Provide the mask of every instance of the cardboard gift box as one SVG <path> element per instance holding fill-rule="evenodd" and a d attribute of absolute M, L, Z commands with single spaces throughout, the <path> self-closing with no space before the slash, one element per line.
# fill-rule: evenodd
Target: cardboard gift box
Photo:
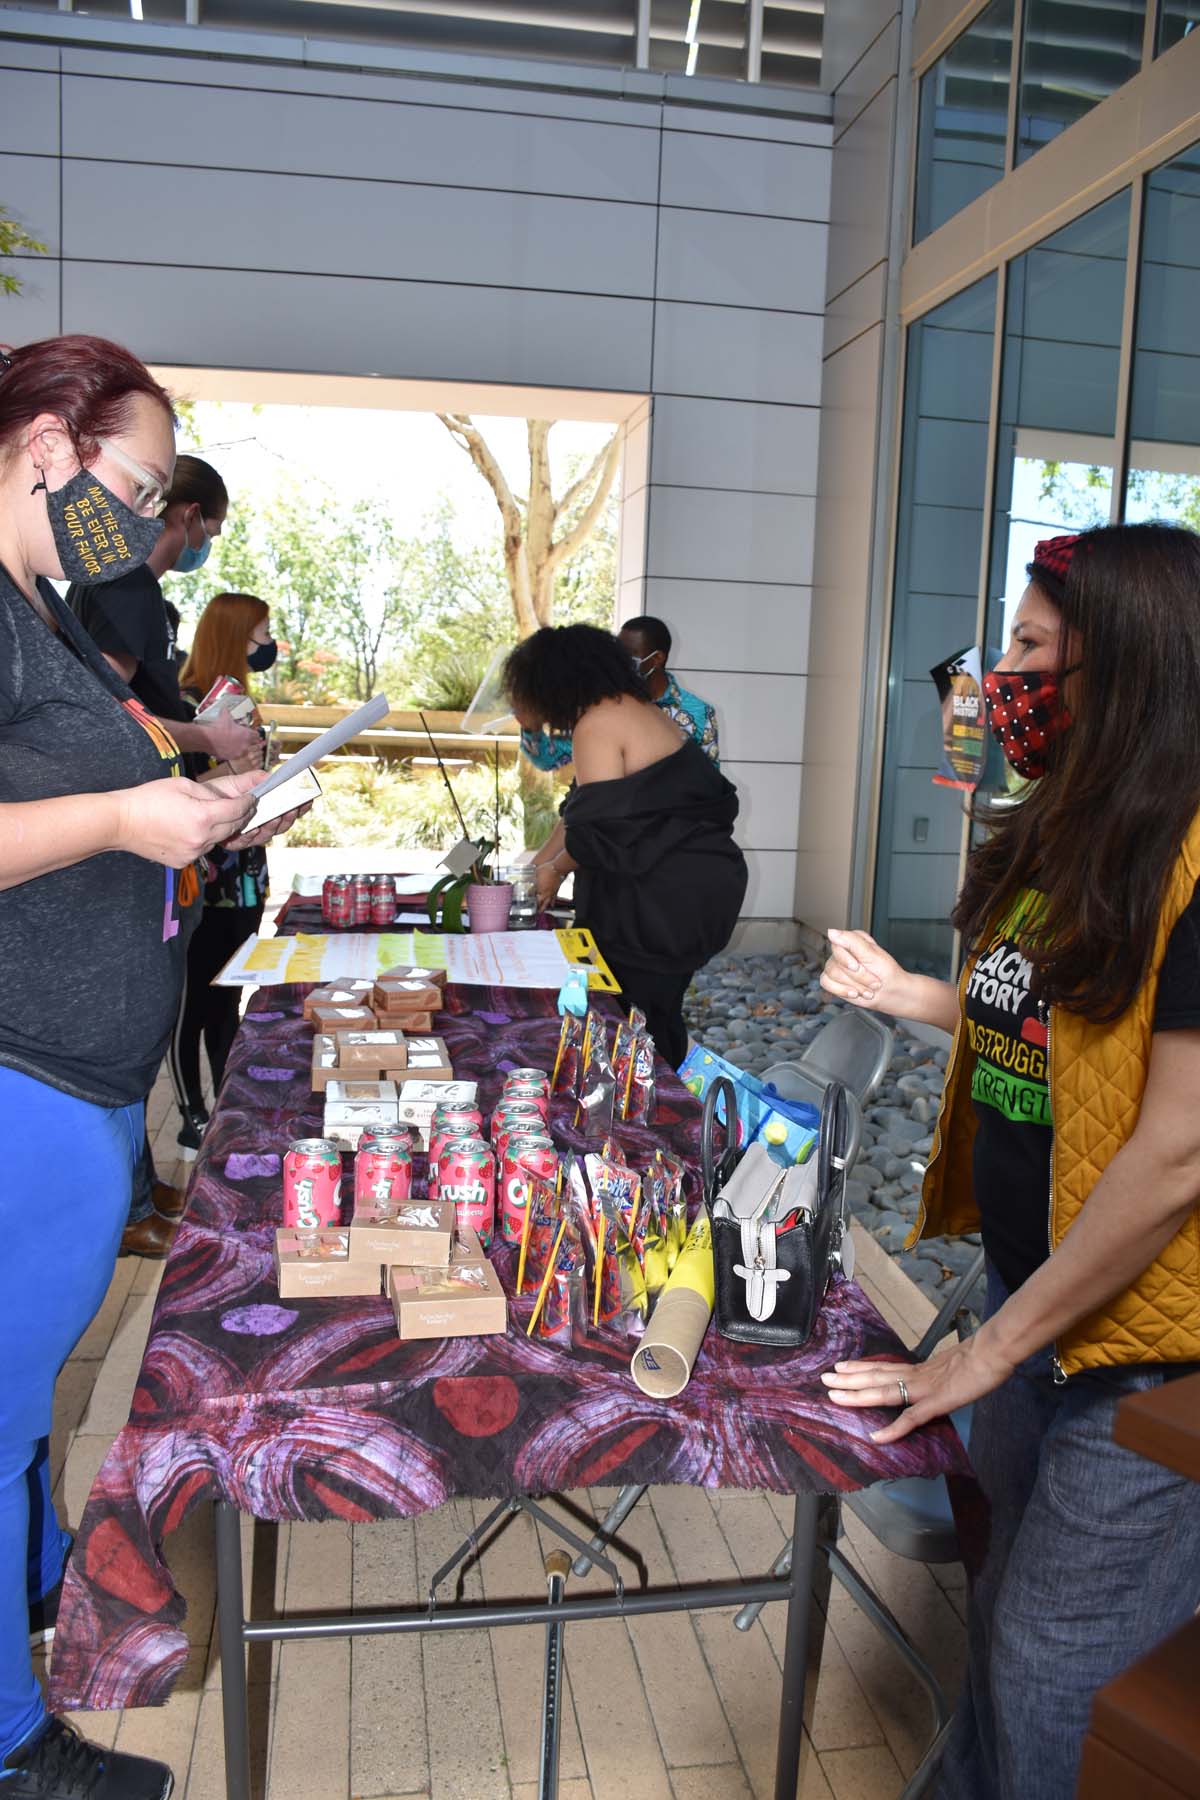
<path fill-rule="evenodd" d="M 335 1037 L 328 1034 L 316 1033 L 313 1042 L 312 1073 L 311 1085 L 314 1091 L 324 1093 L 330 1082 L 338 1077 L 338 1045 Z"/>
<path fill-rule="evenodd" d="M 437 1036 L 415 1035 L 408 1031 L 406 1035 L 407 1063 L 405 1068 L 412 1078 L 430 1082 L 435 1081 L 450 1082 L 453 1078 L 453 1071 L 444 1040 Z"/>
<path fill-rule="evenodd" d="M 408 1062 L 405 1032 L 398 1029 L 341 1032 L 337 1033 L 337 1059 L 341 1070 L 385 1076 L 404 1071 Z"/>
<path fill-rule="evenodd" d="M 327 1088 L 323 1128 L 323 1135 L 347 1150 L 356 1150 L 363 1131 L 369 1127 L 397 1125 L 397 1102 L 393 1099 L 377 1099 L 362 1097 L 338 1098 L 334 1091 L 339 1088 L 390 1088 L 395 1092 L 395 1084 L 390 1082 L 331 1082 Z"/>
<path fill-rule="evenodd" d="M 318 1297 L 366 1297 L 380 1293 L 380 1269 L 376 1266 L 352 1261 L 349 1252 L 349 1233 L 347 1229 L 326 1228 L 317 1230 L 281 1229 L 276 1232 L 274 1260 L 278 1290 L 281 1298 Z"/>
<path fill-rule="evenodd" d="M 318 1003 L 311 1010 L 310 1019 L 315 1031 L 334 1035 L 339 1031 L 375 1029 L 377 1019 L 372 1009 L 365 1005 L 331 1005 L 327 1003 Z"/>
<path fill-rule="evenodd" d="M 405 1013 L 428 1014 L 443 1009 L 443 995 L 441 987 L 423 977 L 402 977 L 380 976 L 375 983 L 371 1002 L 377 1012 L 383 1014 L 401 1014 Z"/>
<path fill-rule="evenodd" d="M 393 1268 L 388 1273 L 388 1286 L 401 1339 L 408 1340 L 464 1336 L 505 1334 L 507 1327 L 507 1304 L 505 1294 L 490 1262 L 484 1257 L 465 1257 L 455 1258 L 447 1268 Z"/>
<path fill-rule="evenodd" d="M 363 1202 L 356 1207 L 349 1228 L 351 1261 L 371 1262 L 377 1266 L 410 1266 L 447 1267 L 450 1261 L 455 1219 L 454 1207 L 450 1203 L 410 1200 Z"/>
<path fill-rule="evenodd" d="M 348 1074 L 343 1069 L 326 1087 L 326 1108 L 352 1102 L 370 1102 L 394 1107 L 398 1099 L 398 1086 L 394 1080 L 387 1078 L 364 1077 Z"/>
<path fill-rule="evenodd" d="M 407 1079 L 398 1086 L 398 1123 L 411 1129 L 417 1134 L 422 1148 L 428 1150 L 430 1128 L 434 1112 L 439 1105 L 470 1105 L 476 1101 L 477 1085 L 474 1081 L 438 1081 Z"/>
<path fill-rule="evenodd" d="M 370 979 L 347 979 L 311 988 L 303 1000 L 303 1016 L 306 1021 L 311 1021 L 313 1008 L 319 1005 L 360 1007 L 370 1005 L 370 997 L 374 984 Z"/>
<path fill-rule="evenodd" d="M 377 978 L 377 982 L 405 981 L 417 981 L 435 986 L 440 990 L 445 988 L 447 981 L 447 973 L 445 969 L 433 968 L 427 969 L 412 965 L 401 964 L 383 970 Z"/>
<path fill-rule="evenodd" d="M 377 1024 L 380 1028 L 394 1027 L 403 1029 L 406 1037 L 414 1033 L 428 1034 L 432 1029 L 434 1014 L 429 1012 L 421 1013 L 405 1013 L 377 1011 L 374 1016 Z"/>

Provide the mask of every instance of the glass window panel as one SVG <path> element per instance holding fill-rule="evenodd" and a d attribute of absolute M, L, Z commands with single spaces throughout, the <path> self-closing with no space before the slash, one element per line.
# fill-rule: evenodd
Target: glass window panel
<path fill-rule="evenodd" d="M 1012 615 L 1027 582 L 1025 568 L 1039 539 L 1107 523 L 1110 517 L 1120 349 L 1131 200 L 1127 189 L 1009 264 L 997 447 L 994 519 L 989 578 L 988 641 L 994 651 L 1007 643 Z"/>
<path fill-rule="evenodd" d="M 1026 0 L 1016 159 L 1021 163 L 1136 74 L 1141 66 L 1146 0 Z"/>
<path fill-rule="evenodd" d="M 1156 53 L 1160 54 L 1179 42 L 1200 24 L 1200 0 L 1161 0 Z"/>
<path fill-rule="evenodd" d="M 922 77 L 920 85 L 917 165 L 913 242 L 918 242 L 998 181 L 1004 172 L 1013 36 L 1013 0 L 994 0 Z"/>
<path fill-rule="evenodd" d="M 963 792 L 933 785 L 941 747 L 941 714 L 929 668 L 975 641 L 982 548 L 997 279 L 994 273 L 923 317 L 908 332 L 896 566 L 873 932 L 906 966 L 945 976 L 950 970 L 954 937 L 947 920 L 957 891 L 963 814 Z"/>
<path fill-rule="evenodd" d="M 1130 465 L 1126 496 L 1126 518 L 1132 522 L 1166 518 L 1200 530 L 1200 315 L 1200 149 L 1199 145 L 1148 177 L 1145 193 L 1130 423 Z"/>

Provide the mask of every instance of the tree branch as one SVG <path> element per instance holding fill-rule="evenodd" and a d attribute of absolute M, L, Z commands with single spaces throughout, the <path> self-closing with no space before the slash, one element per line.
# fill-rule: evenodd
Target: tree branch
<path fill-rule="evenodd" d="M 600 449 L 588 467 L 566 491 L 556 505 L 556 519 L 568 515 L 576 500 L 585 492 L 597 478 L 619 437 L 619 428 L 613 435 Z"/>
<path fill-rule="evenodd" d="M 469 415 L 439 414 L 437 416 L 451 435 L 464 450 L 492 489 L 502 516 L 506 532 L 521 532 L 522 524 L 520 508 L 508 482 L 495 456 Z"/>
<path fill-rule="evenodd" d="M 603 454 L 596 487 L 586 507 L 575 522 L 551 548 L 546 562 L 551 573 L 561 567 L 587 539 L 595 528 L 609 496 L 619 463 L 620 449 L 620 433 L 614 433 Z M 559 509 L 561 513 L 565 498 Z"/>

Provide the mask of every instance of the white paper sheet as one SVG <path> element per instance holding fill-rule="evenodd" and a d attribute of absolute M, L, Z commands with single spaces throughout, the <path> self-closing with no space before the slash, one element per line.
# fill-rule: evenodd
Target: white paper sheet
<path fill-rule="evenodd" d="M 275 787 L 331 754 L 360 732 L 387 715 L 390 703 L 385 695 L 379 694 L 321 734 L 308 745 L 284 761 L 251 791 L 256 796 L 268 793 Z"/>
<path fill-rule="evenodd" d="M 399 930 L 382 933 L 338 933 L 249 938 L 215 979 L 214 986 L 268 986 L 294 982 L 326 983 L 339 978 L 374 979 L 382 969 L 399 964 L 446 969 L 450 981 L 464 984 L 558 989 L 565 979 L 570 965 L 555 933 L 537 931 L 452 935 Z"/>

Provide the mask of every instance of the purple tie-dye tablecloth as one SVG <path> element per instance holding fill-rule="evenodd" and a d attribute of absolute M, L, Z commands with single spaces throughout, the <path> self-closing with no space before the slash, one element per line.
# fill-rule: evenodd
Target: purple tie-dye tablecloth
<path fill-rule="evenodd" d="M 673 1401 L 641 1395 L 628 1375 L 630 1340 L 598 1333 L 570 1351 L 524 1337 L 532 1297 L 513 1298 L 507 1336 L 401 1344 L 384 1298 L 280 1302 L 272 1274 L 273 1233 L 281 1218 L 281 1155 L 293 1138 L 319 1134 L 322 1101 L 310 1091 L 311 1032 L 300 1019 L 301 988 L 260 990 L 247 1013 L 189 1188 L 189 1208 L 165 1268 L 129 1419 L 95 1479 L 68 1569 L 52 1662 L 52 1700 L 57 1708 L 112 1708 L 163 1702 L 185 1661 L 184 1605 L 160 1548 L 195 1505 L 221 1497 L 262 1520 L 368 1520 L 421 1513 L 455 1496 L 538 1495 L 596 1484 L 659 1483 L 797 1491 L 847 1491 L 888 1476 L 964 1471 L 967 1460 L 951 1427 L 925 1428 L 890 1448 L 874 1445 L 868 1433 L 892 1414 L 842 1412 L 827 1401 L 818 1374 L 838 1358 L 903 1353 L 900 1343 L 853 1281 L 834 1284 L 811 1342 L 795 1355 L 755 1351 L 709 1334 L 687 1390 Z M 483 1107 L 495 1103 L 506 1067 L 552 1065 L 559 1031 L 551 993 L 451 987 L 441 1024 L 457 1074 L 478 1080 Z M 654 1129 L 621 1126 L 616 1134 L 636 1164 L 662 1139 L 697 1169 L 700 1107 L 660 1063 L 660 1118 Z M 560 1143 L 577 1143 L 568 1102 L 555 1101 L 553 1128 Z M 511 1296 L 515 1258 L 503 1249 L 494 1259 Z"/>

